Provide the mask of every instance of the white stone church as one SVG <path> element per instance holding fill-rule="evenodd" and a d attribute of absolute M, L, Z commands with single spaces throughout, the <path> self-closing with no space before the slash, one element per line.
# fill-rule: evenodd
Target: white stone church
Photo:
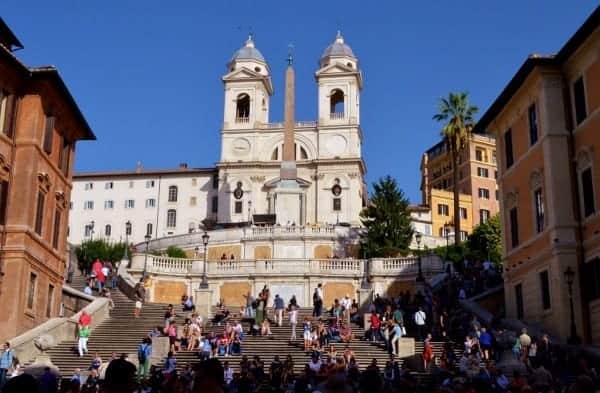
<path fill-rule="evenodd" d="M 289 215 L 281 206 L 277 215 L 277 186 L 280 181 L 283 155 L 284 123 L 270 123 L 270 100 L 274 92 L 269 65 L 250 37 L 228 62 L 226 74 L 222 78 L 224 85 L 224 110 L 220 160 L 214 168 L 189 168 L 184 163 L 177 169 L 146 170 L 139 166 L 136 170 L 75 174 L 69 225 L 69 242 L 77 244 L 92 237 L 102 237 L 112 241 L 127 240 L 134 243 L 143 242 L 146 235 L 150 235 L 153 239 L 196 232 L 206 219 L 220 227 L 257 225 L 306 226 L 342 224 L 348 226 L 360 226 L 359 214 L 366 201 L 367 195 L 364 179 L 366 168 L 361 154 L 362 136 L 360 125 L 360 97 L 362 78 L 358 60 L 340 33 L 322 54 L 315 75 L 318 86 L 318 119 L 311 121 L 293 121 L 293 159 L 297 172 L 299 212 Z M 291 104 L 293 120 L 293 95 Z"/>

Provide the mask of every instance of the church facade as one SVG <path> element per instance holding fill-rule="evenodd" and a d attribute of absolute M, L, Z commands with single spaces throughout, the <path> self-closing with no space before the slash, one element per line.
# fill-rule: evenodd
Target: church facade
<path fill-rule="evenodd" d="M 218 227 L 258 225 L 304 226 L 344 224 L 348 226 L 360 226 L 359 214 L 366 202 L 367 194 L 364 179 L 366 169 L 362 156 L 362 134 L 360 126 L 360 97 L 362 78 L 358 60 L 340 33 L 321 55 L 315 77 L 318 88 L 318 119 L 311 121 L 296 121 L 293 117 L 293 74 L 291 90 L 286 87 L 286 120 L 283 124 L 270 122 L 270 100 L 274 92 L 269 65 L 250 37 L 232 57 L 222 78 L 224 85 L 224 104 L 220 159 L 215 168 L 198 169 L 183 167 L 171 170 L 146 171 L 140 167 L 134 171 L 79 173 L 74 176 L 68 241 L 77 244 L 93 236 L 115 241 L 127 239 L 131 242 L 143 242 L 146 235 L 156 238 L 197 232 L 201 223 L 209 221 Z M 290 199 L 290 193 L 282 192 L 281 186 L 286 177 L 284 167 L 293 165 L 296 191 L 292 192 L 298 211 L 290 214 L 283 197 Z M 284 144 L 286 129 L 288 137 L 293 143 Z"/>

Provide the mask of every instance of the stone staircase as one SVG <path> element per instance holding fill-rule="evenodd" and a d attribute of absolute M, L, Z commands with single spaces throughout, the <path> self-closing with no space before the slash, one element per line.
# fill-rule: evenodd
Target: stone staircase
<path fill-rule="evenodd" d="M 76 367 L 87 371 L 97 351 L 104 361 L 108 361 L 113 354 L 120 355 L 124 353 L 135 359 L 139 343 L 153 328 L 164 324 L 164 313 L 167 305 L 156 303 L 145 303 L 139 319 L 133 319 L 134 303 L 118 290 L 112 290 L 112 296 L 115 306 L 109 318 L 94 329 L 88 343 L 88 354 L 82 357 L 78 355 L 76 338 L 62 342 L 47 352 L 53 362 L 59 369 L 64 377 L 70 375 Z M 286 318 L 282 327 L 271 325 L 273 337 L 266 337 L 246 335 L 242 345 L 242 354 L 228 357 L 221 357 L 221 361 L 228 360 L 232 368 L 237 372 L 242 355 L 246 355 L 250 360 L 255 356 L 259 356 L 264 363 L 266 372 L 275 355 L 279 355 L 281 362 L 290 353 L 294 361 L 295 371 L 299 373 L 310 359 L 310 355 L 303 350 L 302 332 L 301 323 L 298 325 L 296 334 L 298 338 L 295 342 L 289 342 L 291 328 Z M 373 359 L 377 359 L 378 365 L 382 370 L 389 357 L 382 344 L 358 339 L 363 336 L 363 329 L 352 323 L 352 328 L 355 338 L 350 345 L 355 354 L 359 367 L 364 370 Z M 180 351 L 175 355 L 179 369 L 187 364 L 197 362 L 196 352 Z M 72 287 L 82 289 L 85 284 L 85 278 L 78 276 L 73 279 Z M 185 313 L 181 312 L 179 305 L 175 305 L 178 314 L 176 322 L 179 327 L 184 323 Z M 439 359 L 442 349 L 442 342 L 433 342 L 434 355 Z M 299 310 L 298 322 L 301 322 L 305 316 L 311 316 L 311 309 L 305 308 Z M 209 323 L 205 330 L 221 333 L 223 328 Z M 415 354 L 421 355 L 423 347 L 422 342 L 415 342 Z M 345 344 L 338 342 L 335 346 L 339 353 L 343 352 Z M 248 322 L 243 322 L 244 330 L 248 331 Z M 404 359 L 399 359 L 401 364 Z"/>

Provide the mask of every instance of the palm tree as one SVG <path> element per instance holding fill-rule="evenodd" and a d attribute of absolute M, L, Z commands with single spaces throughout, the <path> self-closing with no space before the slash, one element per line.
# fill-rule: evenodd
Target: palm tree
<path fill-rule="evenodd" d="M 434 120 L 445 123 L 441 131 L 441 135 L 445 142 L 447 149 L 450 153 L 452 164 L 453 185 L 454 213 L 455 245 L 460 243 L 460 216 L 459 193 L 459 160 L 460 156 L 466 147 L 474 125 L 474 116 L 478 111 L 478 107 L 469 105 L 468 93 L 464 92 L 450 93 L 447 98 L 441 98 L 438 107 L 439 112 L 433 116 Z"/>

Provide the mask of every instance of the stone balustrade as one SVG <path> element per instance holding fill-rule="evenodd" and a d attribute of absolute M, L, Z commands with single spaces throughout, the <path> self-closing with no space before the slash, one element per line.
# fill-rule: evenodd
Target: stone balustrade
<path fill-rule="evenodd" d="M 226 260 L 208 261 L 207 266 L 207 277 L 211 278 L 228 277 L 246 277 L 251 275 L 262 276 L 296 276 L 300 275 L 358 277 L 363 276 L 368 269 L 368 275 L 390 277 L 416 274 L 418 270 L 418 257 L 400 257 L 398 258 L 377 258 L 369 260 L 347 258 L 343 259 L 268 259 L 246 260 Z M 147 272 L 160 275 L 186 275 L 199 276 L 203 274 L 203 261 L 195 259 L 175 258 L 151 255 L 139 254 L 132 255 L 131 271 L 142 272 L 145 265 Z M 444 270 L 443 264 L 440 258 L 434 255 L 428 255 L 421 258 L 422 268 L 423 273 L 427 275 L 438 273 Z"/>
<path fill-rule="evenodd" d="M 333 226 L 317 226 L 313 227 L 309 226 L 272 226 L 270 227 L 250 227 L 244 229 L 244 239 L 265 239 L 284 238 L 288 237 L 293 238 L 313 237 L 318 238 L 336 238 L 336 228 Z"/>

